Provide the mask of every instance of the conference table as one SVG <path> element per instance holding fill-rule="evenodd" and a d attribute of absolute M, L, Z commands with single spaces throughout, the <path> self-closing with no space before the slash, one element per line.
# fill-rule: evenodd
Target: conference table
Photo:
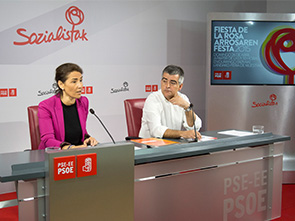
<path fill-rule="evenodd" d="M 270 133 L 256 134 L 246 131 L 232 130 L 202 132 L 205 141 L 193 142 L 180 140 L 175 144 L 148 148 L 130 141 L 100 144 L 96 147 L 64 151 L 53 149 L 20 152 L 0 154 L 0 183 L 15 182 L 18 199 L 6 203 L 19 206 L 19 220 L 92 220 L 136 220 L 140 221 L 151 220 L 254 220 L 268 220 L 281 216 L 282 167 L 284 146 L 284 142 L 290 140 L 290 137 Z M 59 178 L 56 171 L 58 159 L 75 159 L 71 162 L 77 162 L 77 168 L 81 157 L 94 155 L 96 173 L 89 176 L 79 175 L 79 170 L 74 177 Z"/>

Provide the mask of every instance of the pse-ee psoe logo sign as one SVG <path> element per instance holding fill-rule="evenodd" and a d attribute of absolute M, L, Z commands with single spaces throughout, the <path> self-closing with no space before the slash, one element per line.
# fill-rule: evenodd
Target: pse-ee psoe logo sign
<path fill-rule="evenodd" d="M 214 80 L 231 80 L 232 78 L 232 71 L 214 71 Z"/>
<path fill-rule="evenodd" d="M 83 154 L 75 156 L 56 157 L 53 159 L 54 163 L 54 179 L 55 181 L 67 179 L 72 179 L 78 177 L 92 176 L 97 174 L 97 154 L 95 153 L 90 153 L 88 154 Z"/>
<path fill-rule="evenodd" d="M 21 37 L 22 41 L 14 41 L 13 44 L 17 46 L 32 45 L 37 44 L 35 45 L 39 45 L 43 43 L 50 43 L 56 41 L 68 41 L 73 42 L 79 40 L 79 39 L 83 41 L 88 41 L 87 36 L 86 38 L 87 33 L 86 33 L 85 29 L 80 30 L 76 29 L 77 26 L 83 23 L 84 19 L 84 14 L 82 10 L 75 6 L 71 6 L 71 7 L 67 9 L 65 13 L 65 17 L 67 21 L 71 26 L 71 28 L 67 28 L 62 26 L 59 26 L 56 31 L 50 31 L 46 30 L 43 32 L 35 33 L 37 32 L 27 33 L 27 29 L 23 28 L 20 28 L 16 30 L 17 34 Z"/>
<path fill-rule="evenodd" d="M 153 92 L 158 91 L 158 85 L 145 85 L 145 92 Z"/>
<path fill-rule="evenodd" d="M 17 95 L 17 88 L 0 88 L 0 97 L 16 97 Z"/>
<path fill-rule="evenodd" d="M 83 86 L 81 94 L 93 94 L 93 86 Z"/>
<path fill-rule="evenodd" d="M 262 45 L 261 50 L 261 59 L 265 67 L 270 71 L 275 74 L 282 75 L 284 76 L 284 84 L 294 84 L 295 66 L 289 67 L 284 60 L 288 56 L 292 56 L 295 51 L 295 29 L 291 27 L 285 26 L 280 26 L 272 30 L 266 38 Z M 284 59 L 281 57 L 284 53 Z M 294 59 L 292 63 L 294 65 Z"/>

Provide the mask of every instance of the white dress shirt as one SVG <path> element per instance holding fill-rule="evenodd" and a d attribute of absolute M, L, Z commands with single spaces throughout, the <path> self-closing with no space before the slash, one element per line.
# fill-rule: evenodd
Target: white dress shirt
<path fill-rule="evenodd" d="M 193 130 L 194 128 L 188 126 L 184 109 L 178 105 L 174 105 L 165 98 L 161 90 L 152 93 L 148 96 L 146 100 L 144 105 L 143 112 L 141 127 L 139 134 L 139 137 L 146 138 L 153 137 L 162 138 L 164 134 L 167 129 L 178 130 Z M 199 131 L 202 125 L 201 119 L 197 115 L 195 121 L 196 130 Z M 190 103 L 188 97 L 182 93 L 178 92 L 178 94 L 188 102 Z"/>

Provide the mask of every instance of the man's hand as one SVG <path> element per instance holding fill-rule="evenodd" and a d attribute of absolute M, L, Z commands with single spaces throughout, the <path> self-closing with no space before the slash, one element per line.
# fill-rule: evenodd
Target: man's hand
<path fill-rule="evenodd" d="M 186 131 L 175 130 L 167 129 L 164 134 L 163 137 L 164 138 L 172 138 L 177 139 L 181 138 L 188 139 L 195 139 L 195 134 L 194 130 L 190 130 Z M 197 136 L 198 140 L 201 139 L 201 135 L 200 133 L 196 131 Z"/>
<path fill-rule="evenodd" d="M 190 130 L 186 131 L 181 131 L 181 133 L 180 133 L 182 138 L 187 139 L 191 139 L 189 138 L 194 139 L 195 139 L 195 134 L 194 130 Z M 198 140 L 202 139 L 201 138 L 201 134 L 200 133 L 196 131 Z"/>
<path fill-rule="evenodd" d="M 179 96 L 177 92 L 177 95 L 171 98 L 169 101 L 170 102 L 174 105 L 177 105 L 185 109 L 189 108 L 190 104 L 180 96 Z"/>

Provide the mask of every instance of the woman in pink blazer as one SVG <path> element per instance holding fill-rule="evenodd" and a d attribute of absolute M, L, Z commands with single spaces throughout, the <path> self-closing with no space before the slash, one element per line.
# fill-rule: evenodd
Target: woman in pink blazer
<path fill-rule="evenodd" d="M 95 138 L 91 137 L 87 132 L 86 125 L 89 103 L 86 97 L 81 96 L 83 86 L 82 79 L 82 70 L 78 65 L 70 63 L 66 63 L 59 66 L 56 70 L 55 80 L 58 87 L 55 95 L 41 102 L 40 102 L 38 111 L 39 125 L 41 137 L 41 142 L 38 149 L 44 149 L 47 147 L 60 147 L 63 149 L 67 149 L 85 147 L 88 145 L 94 146 L 98 143 Z"/>

